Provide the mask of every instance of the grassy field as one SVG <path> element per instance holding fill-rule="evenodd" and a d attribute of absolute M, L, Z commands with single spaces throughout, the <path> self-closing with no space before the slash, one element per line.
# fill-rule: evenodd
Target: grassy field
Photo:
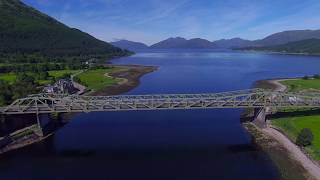
<path fill-rule="evenodd" d="M 314 115 L 316 116 L 311 116 L 291 117 L 275 119 L 272 122 L 273 125 L 283 130 L 291 140 L 295 142 L 296 139 L 299 132 L 304 128 L 310 128 L 313 133 L 314 137 L 314 140 L 312 145 L 306 148 L 307 151 L 312 155 L 314 159 L 319 160 L 320 160 L 320 115 Z"/>
<path fill-rule="evenodd" d="M 0 74 L 0 80 L 2 80 L 12 83 L 10 82 L 14 82 L 16 78 L 16 74 L 12 73 L 7 73 L 3 74 Z"/>
<path fill-rule="evenodd" d="M 296 116 L 272 119 L 273 126 L 277 127 L 283 130 L 286 135 L 293 141 L 295 141 L 299 132 L 304 128 L 310 128 L 314 135 L 313 145 L 305 148 L 316 160 L 320 160 L 320 115 L 308 115 L 307 111 L 311 109 L 306 108 L 304 109 L 298 109 L 301 111 L 306 110 L 302 114 L 304 116 Z M 289 91 L 293 91 L 314 90 L 320 90 L 320 79 L 299 79 L 295 80 L 291 80 L 283 81 L 281 83 L 287 86 Z M 284 112 L 288 112 L 297 111 L 297 109 L 281 109 L 280 111 Z"/>
<path fill-rule="evenodd" d="M 108 76 L 105 75 L 108 73 L 121 70 L 118 68 L 111 68 L 109 69 L 103 69 L 89 70 L 84 72 L 77 76 L 81 81 L 82 84 L 86 86 L 90 89 L 96 91 L 100 90 L 106 87 L 117 83 L 119 80 L 115 78 Z"/>
<path fill-rule="evenodd" d="M 282 81 L 281 83 L 287 86 L 289 91 L 296 91 L 312 89 L 320 90 L 320 79 L 310 79 L 306 80 L 302 79 L 297 79 L 299 80 L 292 80 Z"/>
<path fill-rule="evenodd" d="M 57 78 L 59 78 L 63 76 L 65 74 L 75 74 L 81 71 L 82 70 L 58 70 L 56 71 L 48 71 L 50 77 L 51 76 Z"/>

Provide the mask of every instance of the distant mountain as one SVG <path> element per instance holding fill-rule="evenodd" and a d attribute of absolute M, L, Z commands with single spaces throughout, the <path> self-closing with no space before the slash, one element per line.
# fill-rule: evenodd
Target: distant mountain
<path fill-rule="evenodd" d="M 292 53 L 311 54 L 320 54 L 320 39 L 309 39 L 307 40 L 306 40 L 291 42 L 285 44 L 272 46 L 258 47 L 253 47 L 243 48 L 243 50 L 248 50 L 267 51 L 273 52 L 288 53 Z"/>
<path fill-rule="evenodd" d="M 18 0 L 0 0 L 0 58 L 6 59 L 19 56 L 20 59 L 25 58 L 32 55 L 34 59 L 40 59 L 40 57 L 58 58 L 65 59 L 65 57 L 71 57 L 77 59 L 85 59 L 93 57 L 100 58 L 98 57 L 108 58 L 125 55 L 129 53 L 129 52 L 113 46 L 77 29 L 71 28 L 44 14 L 31 7 L 30 7 Z M 35 55 L 38 58 L 34 58 Z"/>
<path fill-rule="evenodd" d="M 218 47 L 221 48 L 233 49 L 231 48 L 239 48 L 253 46 L 256 44 L 253 41 L 241 39 L 242 38 L 233 38 L 231 39 L 223 39 L 212 42 Z"/>
<path fill-rule="evenodd" d="M 259 40 L 247 40 L 239 38 L 225 39 L 218 40 L 211 42 L 207 40 L 198 38 L 188 40 L 182 37 L 170 38 L 157 43 L 149 47 L 156 49 L 171 49 L 184 48 L 203 49 L 220 48 L 235 49 L 249 47 L 259 47 L 274 46 L 288 43 L 298 41 L 312 39 L 320 39 L 320 30 L 293 30 L 291 31 L 285 31 L 273 34 Z"/>
<path fill-rule="evenodd" d="M 136 42 L 125 40 L 118 40 L 120 41 L 112 42 L 111 43 L 111 44 L 122 49 L 135 50 L 143 49 L 147 49 L 149 48 L 146 44 L 138 42 Z"/>
<path fill-rule="evenodd" d="M 185 38 L 177 37 L 175 38 L 170 38 L 159 42 L 150 46 L 150 48 L 166 49 L 167 48 L 179 48 L 184 45 L 187 41 Z"/>
<path fill-rule="evenodd" d="M 150 46 L 150 48 L 159 49 L 184 49 L 182 48 L 189 49 L 187 48 L 194 49 L 201 49 L 210 48 L 214 48 L 216 47 L 213 43 L 209 41 L 204 39 L 196 38 L 188 40 L 184 38 L 178 37 L 174 38 L 170 38 Z"/>
<path fill-rule="evenodd" d="M 255 46 L 271 46 L 285 44 L 291 42 L 304 40 L 311 39 L 320 39 L 320 30 L 293 30 L 291 31 L 285 31 L 273 34 L 263 39 L 254 41 Z"/>

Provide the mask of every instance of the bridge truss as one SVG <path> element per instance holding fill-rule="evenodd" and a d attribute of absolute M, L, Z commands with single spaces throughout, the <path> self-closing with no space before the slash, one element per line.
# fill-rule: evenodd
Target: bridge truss
<path fill-rule="evenodd" d="M 13 114 L 38 114 L 60 112 L 64 113 L 71 112 L 87 112 L 110 111 L 155 110 L 186 109 L 203 109 L 226 108 L 259 108 L 270 107 L 274 108 L 291 107 L 320 107 L 320 93 L 309 93 L 303 94 L 299 93 L 279 92 L 275 92 L 267 90 L 257 89 L 247 89 L 249 90 L 232 91 L 219 93 L 197 94 L 173 94 L 151 95 L 130 95 L 108 96 L 84 96 L 72 95 L 50 94 L 41 94 L 31 95 L 25 98 L 19 99 L 15 101 L 9 106 L 0 108 L 0 114 L 8 115 Z"/>

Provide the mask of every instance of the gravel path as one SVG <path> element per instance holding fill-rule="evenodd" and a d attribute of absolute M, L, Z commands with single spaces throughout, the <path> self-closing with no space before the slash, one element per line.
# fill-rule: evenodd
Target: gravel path
<path fill-rule="evenodd" d="M 293 143 L 285 136 L 281 133 L 275 129 L 269 127 L 269 128 L 262 129 L 263 132 L 268 135 L 279 141 L 290 153 L 294 159 L 295 158 L 298 162 L 300 162 L 303 167 L 313 176 L 316 178 L 314 179 L 320 180 L 320 167 L 303 153 L 300 148 Z"/>
<path fill-rule="evenodd" d="M 81 71 L 75 74 L 71 75 L 71 80 L 73 84 L 74 87 L 79 90 L 76 94 L 78 95 L 82 95 L 86 90 L 86 87 L 74 81 L 73 78 L 78 75 L 84 72 L 82 69 Z"/>
<path fill-rule="evenodd" d="M 269 83 L 274 85 L 275 87 L 274 91 L 285 91 L 287 88 L 285 85 L 281 84 L 281 81 L 285 81 L 287 79 L 282 79 L 280 80 L 268 80 Z"/>

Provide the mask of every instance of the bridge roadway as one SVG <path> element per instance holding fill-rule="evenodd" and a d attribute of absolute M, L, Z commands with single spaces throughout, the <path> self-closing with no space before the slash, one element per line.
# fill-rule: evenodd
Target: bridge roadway
<path fill-rule="evenodd" d="M 41 94 L 31 95 L 25 98 L 19 99 L 15 101 L 9 106 L 0 108 L 0 114 L 6 115 L 15 114 L 38 114 L 60 112 L 64 113 L 71 112 L 86 112 L 109 111 L 152 110 L 188 109 L 203 109 L 226 108 L 262 108 L 269 107 L 273 108 L 292 107 L 320 107 L 320 93 L 303 93 L 275 92 L 267 90 L 257 89 L 247 89 L 249 90 L 232 91 L 228 92 L 201 94 L 173 94 L 151 95 L 130 95 L 108 96 L 84 96 L 72 95 L 50 94 Z"/>

